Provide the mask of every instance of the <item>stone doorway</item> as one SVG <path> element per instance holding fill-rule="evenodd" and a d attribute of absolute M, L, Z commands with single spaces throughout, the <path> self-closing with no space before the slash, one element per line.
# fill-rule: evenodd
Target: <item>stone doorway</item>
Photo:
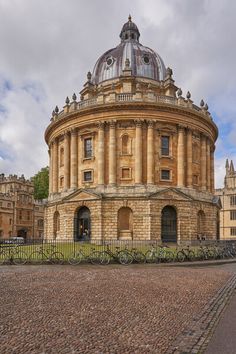
<path fill-rule="evenodd" d="M 91 223 L 90 210 L 86 207 L 82 207 L 76 212 L 74 222 L 74 239 L 77 241 L 86 241 L 90 240 L 91 234 Z"/>
<path fill-rule="evenodd" d="M 161 223 L 161 236 L 162 242 L 177 242 L 177 214 L 175 208 L 171 206 L 167 206 L 162 209 Z"/>
<path fill-rule="evenodd" d="M 17 237 L 23 237 L 25 240 L 27 237 L 27 230 L 25 229 L 21 229 L 17 231 Z"/>

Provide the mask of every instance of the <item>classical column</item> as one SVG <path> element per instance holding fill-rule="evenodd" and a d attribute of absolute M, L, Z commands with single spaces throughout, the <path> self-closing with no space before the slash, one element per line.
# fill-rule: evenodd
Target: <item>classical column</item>
<path fill-rule="evenodd" d="M 211 189 L 211 164 L 210 147 L 210 141 L 207 137 L 207 141 L 206 145 L 207 149 L 206 153 L 207 165 L 207 179 L 206 177 L 207 185 L 207 189 L 210 193 Z"/>
<path fill-rule="evenodd" d="M 104 183 L 104 122 L 100 122 L 98 126 L 98 183 L 99 185 L 103 185 Z"/>
<path fill-rule="evenodd" d="M 201 171 L 201 184 L 202 190 L 206 190 L 206 137 L 203 135 L 201 135 L 201 165 L 200 163 Z"/>
<path fill-rule="evenodd" d="M 214 176 L 214 146 L 212 145 L 210 154 L 211 158 L 210 156 L 211 162 L 211 192 L 214 193 L 215 191 Z"/>
<path fill-rule="evenodd" d="M 52 148 L 53 150 L 53 145 L 51 142 L 49 145 L 48 155 L 49 153 L 49 195 L 53 192 L 52 185 L 53 172 L 52 169 L 52 157 L 53 153 Z"/>
<path fill-rule="evenodd" d="M 52 191 L 53 193 L 57 193 L 58 191 L 58 140 L 56 137 L 53 142 L 53 146 L 52 163 L 52 169 L 53 173 L 52 182 Z"/>
<path fill-rule="evenodd" d="M 191 129 L 187 129 L 187 187 L 192 187 L 192 133 Z"/>
<path fill-rule="evenodd" d="M 76 188 L 78 187 L 78 170 L 77 166 L 78 162 L 78 158 L 77 139 L 77 131 L 78 130 L 74 129 L 72 130 L 71 131 L 71 155 L 70 174 L 70 187 L 75 189 Z"/>
<path fill-rule="evenodd" d="M 113 121 L 112 120 L 109 124 L 109 184 L 116 184 L 116 158 L 117 160 L 116 153 L 116 123 Z"/>
<path fill-rule="evenodd" d="M 136 121 L 136 126 L 135 145 L 135 183 L 137 184 L 141 184 L 142 182 L 142 122 L 140 121 Z"/>
<path fill-rule="evenodd" d="M 185 182 L 184 175 L 185 177 L 185 166 L 184 162 L 185 158 L 184 153 L 185 155 L 184 146 L 184 139 L 185 131 L 183 126 L 179 126 L 178 129 L 178 139 L 177 166 L 177 184 L 179 187 L 183 187 Z"/>
<path fill-rule="evenodd" d="M 154 182 L 154 138 L 153 121 L 148 121 L 147 140 L 147 184 L 153 184 Z"/>
<path fill-rule="evenodd" d="M 70 188 L 70 138 L 69 133 L 67 130 L 64 135 L 64 190 L 66 190 Z"/>

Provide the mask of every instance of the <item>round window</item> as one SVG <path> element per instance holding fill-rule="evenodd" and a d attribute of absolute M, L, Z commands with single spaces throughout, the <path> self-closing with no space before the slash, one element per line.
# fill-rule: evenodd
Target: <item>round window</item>
<path fill-rule="evenodd" d="M 112 57 L 108 57 L 107 56 L 106 61 L 107 66 L 111 66 L 113 64 L 114 60 L 114 58 Z"/>
<path fill-rule="evenodd" d="M 143 60 L 145 64 L 149 64 L 150 62 L 149 56 L 146 54 L 143 56 Z"/>

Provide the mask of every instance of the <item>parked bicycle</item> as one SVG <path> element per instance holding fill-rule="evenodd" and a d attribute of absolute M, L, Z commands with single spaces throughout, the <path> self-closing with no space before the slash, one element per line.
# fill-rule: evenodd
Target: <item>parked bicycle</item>
<path fill-rule="evenodd" d="M 190 248 L 190 246 L 185 247 L 187 248 L 182 248 L 181 250 L 177 252 L 176 257 L 176 258 L 179 262 L 188 261 L 193 261 L 195 258 L 195 253 Z"/>
<path fill-rule="evenodd" d="M 21 248 L 23 247 L 19 245 L 15 245 L 1 246 L 0 244 L 0 264 L 10 263 L 13 264 L 17 265 L 24 264 L 27 262 L 27 256 L 26 252 Z"/>
<path fill-rule="evenodd" d="M 132 253 L 128 250 L 126 249 L 120 250 L 120 247 L 115 247 L 115 252 L 112 251 L 109 245 L 108 244 L 106 250 L 100 252 L 100 264 L 104 265 L 108 265 L 111 261 L 113 259 L 123 265 L 128 265 L 132 263 L 134 259 Z"/>
<path fill-rule="evenodd" d="M 68 260 L 69 264 L 73 265 L 77 265 L 84 261 L 90 262 L 95 265 L 101 264 L 101 251 L 94 249 L 96 248 L 91 248 L 90 251 L 92 251 L 88 254 L 86 253 L 85 248 L 82 248 L 82 246 L 79 250 L 75 250 L 69 255 Z"/>
<path fill-rule="evenodd" d="M 64 260 L 64 256 L 62 252 L 56 250 L 56 246 L 54 245 L 44 245 L 46 246 L 41 246 L 36 249 L 36 251 L 34 251 L 30 254 L 29 259 L 30 262 L 35 262 L 39 264 L 47 263 L 56 264 L 63 264 Z"/>
<path fill-rule="evenodd" d="M 145 256 L 148 263 L 170 262 L 171 262 L 175 260 L 175 256 L 173 251 L 171 250 L 169 246 L 165 245 L 159 245 L 157 246 L 151 245 L 151 249 L 146 252 Z"/>

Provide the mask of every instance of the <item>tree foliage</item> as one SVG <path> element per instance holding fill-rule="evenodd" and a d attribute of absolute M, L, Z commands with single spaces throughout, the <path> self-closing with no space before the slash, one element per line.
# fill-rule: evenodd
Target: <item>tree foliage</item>
<path fill-rule="evenodd" d="M 39 200 L 47 198 L 49 193 L 49 168 L 48 166 L 43 168 L 31 179 L 34 185 L 34 198 Z"/>

